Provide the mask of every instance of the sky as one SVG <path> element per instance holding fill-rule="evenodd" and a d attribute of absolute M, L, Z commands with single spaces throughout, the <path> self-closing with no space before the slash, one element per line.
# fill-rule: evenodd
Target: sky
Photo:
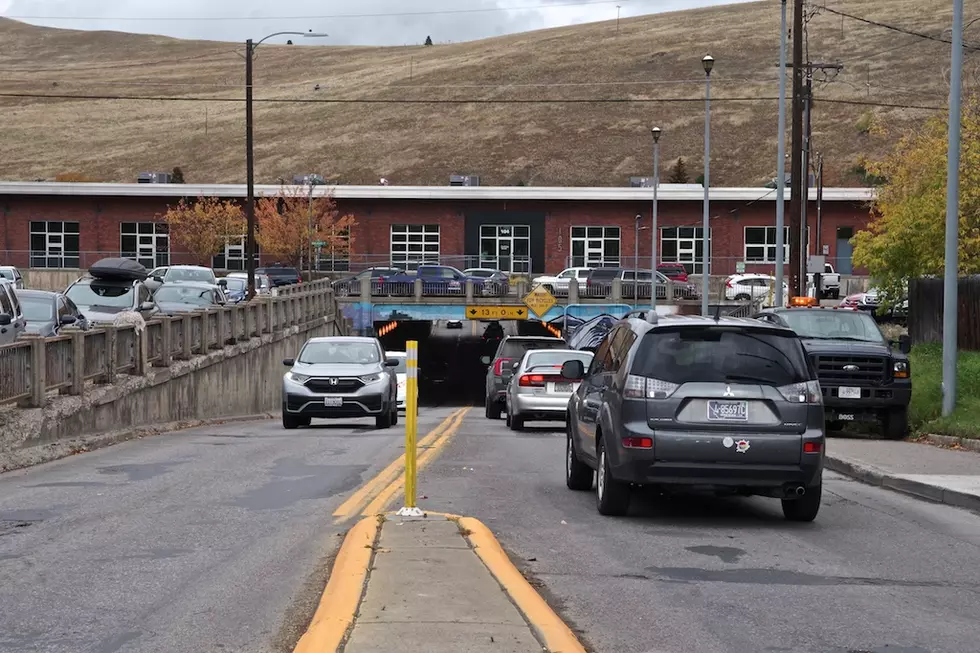
<path fill-rule="evenodd" d="M 618 11 L 622 17 L 733 3 L 741 0 L 359 0 L 355 3 L 347 0 L 165 0 L 156 3 L 144 0 L 0 0 L 0 15 L 39 25 L 91 30 L 106 30 L 158 34 L 181 38 L 229 41 L 243 41 L 248 38 L 258 39 L 277 31 L 323 32 L 330 36 L 309 43 L 343 45 L 405 45 L 422 43 L 428 35 L 437 43 L 465 41 L 550 27 L 616 19 Z"/>

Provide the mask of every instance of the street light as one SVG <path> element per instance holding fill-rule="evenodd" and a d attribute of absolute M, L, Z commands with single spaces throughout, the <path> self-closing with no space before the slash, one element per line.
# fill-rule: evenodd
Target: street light
<path fill-rule="evenodd" d="M 310 174 L 307 179 L 309 186 L 308 233 L 308 281 L 312 283 L 314 270 L 313 259 L 313 198 L 315 186 L 322 184 L 324 180 L 318 175 L 314 174 Z"/>
<path fill-rule="evenodd" d="M 652 222 L 651 229 L 652 233 L 651 264 L 652 275 L 651 310 L 655 312 L 657 299 L 656 284 L 657 277 L 656 273 L 658 256 L 657 248 L 658 244 L 658 197 L 659 175 L 659 141 L 661 134 L 661 129 L 658 127 L 652 127 L 651 132 L 653 140 L 653 164 L 654 168 L 653 185 L 652 216 Z"/>
<path fill-rule="evenodd" d="M 246 73 L 245 77 L 246 107 L 246 153 L 247 183 L 246 216 L 247 227 L 246 244 L 247 295 L 250 300 L 255 294 L 255 218 L 254 195 L 254 160 L 253 137 L 253 82 L 252 78 L 253 62 L 253 55 L 258 46 L 270 38 L 283 35 L 301 36 L 305 38 L 321 38 L 328 35 L 324 33 L 283 31 L 271 34 L 254 43 L 252 39 L 246 40 Z"/>
<path fill-rule="evenodd" d="M 639 272 L 638 261 L 639 258 L 638 253 L 638 248 L 640 224 L 642 217 L 639 213 L 635 215 L 634 225 L 635 227 L 634 231 L 635 235 L 634 240 L 634 279 L 638 281 L 639 277 L 638 270 Z"/>
<path fill-rule="evenodd" d="M 703 210 L 702 241 L 702 315 L 708 316 L 709 286 L 709 202 L 710 148 L 710 76 L 714 63 L 714 58 L 707 54 L 701 61 L 706 74 L 705 101 L 704 159 L 703 187 L 704 189 Z"/>

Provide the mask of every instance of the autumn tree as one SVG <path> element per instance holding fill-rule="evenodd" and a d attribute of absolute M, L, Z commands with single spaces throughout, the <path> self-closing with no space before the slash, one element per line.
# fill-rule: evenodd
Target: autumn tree
<path fill-rule="evenodd" d="M 356 223 L 352 215 L 340 215 L 335 202 L 330 194 L 311 198 L 308 189 L 302 186 L 288 187 L 284 185 L 276 195 L 259 198 L 256 207 L 256 214 L 258 229 L 257 238 L 263 252 L 298 268 L 306 258 L 312 241 L 323 242 L 322 249 L 338 256 L 349 256 L 352 240 L 351 229 Z"/>
<path fill-rule="evenodd" d="M 872 206 L 872 217 L 867 230 L 857 233 L 852 241 L 854 264 L 868 269 L 890 303 L 902 298 L 907 280 L 925 275 L 942 275 L 945 269 L 944 244 L 947 168 L 948 116 L 944 114 L 925 120 L 917 131 L 902 138 L 891 153 L 881 161 L 867 163 L 867 173 L 885 181 L 877 190 Z M 962 118 L 959 211 L 959 274 L 980 273 L 980 98 L 974 96 L 963 103 Z"/>
<path fill-rule="evenodd" d="M 686 167 L 686 163 L 683 157 L 679 157 L 673 166 L 669 169 L 668 183 L 677 184 L 685 184 L 689 183 L 689 176 Z"/>
<path fill-rule="evenodd" d="M 199 264 L 210 266 L 214 256 L 222 252 L 229 241 L 238 241 L 245 232 L 245 221 L 241 207 L 234 202 L 213 197 L 200 197 L 193 201 L 183 199 L 175 206 L 170 207 L 161 219 L 169 225 L 170 236 L 176 244 L 192 254 Z"/>

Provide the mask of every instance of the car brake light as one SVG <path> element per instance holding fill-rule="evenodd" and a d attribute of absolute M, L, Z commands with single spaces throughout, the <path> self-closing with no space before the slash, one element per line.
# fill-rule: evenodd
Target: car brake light
<path fill-rule="evenodd" d="M 808 441 L 803 444 L 803 452 L 808 454 L 819 453 L 822 451 L 822 442 Z"/>
<path fill-rule="evenodd" d="M 535 374 L 533 375 L 522 375 L 519 380 L 519 385 L 526 387 L 541 387 L 545 385 L 545 378 L 543 375 Z"/>
<path fill-rule="evenodd" d="M 671 382 L 631 374 L 627 376 L 626 383 L 624 389 L 624 396 L 629 398 L 667 399 L 680 385 Z"/>
<path fill-rule="evenodd" d="M 731 288 L 733 287 L 731 279 L 726 279 L 726 286 L 727 288 Z"/>
<path fill-rule="evenodd" d="M 818 381 L 812 381 L 796 383 L 777 388 L 781 395 L 789 402 L 803 404 L 819 404 L 822 400 L 822 392 Z"/>
<path fill-rule="evenodd" d="M 622 444 L 624 448 L 652 449 L 653 445 L 653 441 L 652 438 L 646 437 L 628 437 L 622 439 Z"/>
<path fill-rule="evenodd" d="M 508 363 L 512 362 L 513 359 L 507 358 L 500 358 L 495 361 L 494 366 L 494 374 L 497 376 L 501 376 L 503 373 L 504 365 Z"/>

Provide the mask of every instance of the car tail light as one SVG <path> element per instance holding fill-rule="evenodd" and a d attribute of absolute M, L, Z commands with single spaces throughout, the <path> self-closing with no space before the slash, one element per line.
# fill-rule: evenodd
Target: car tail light
<path fill-rule="evenodd" d="M 820 453 L 822 450 L 822 442 L 808 441 L 803 444 L 803 452 L 811 454 L 816 453 Z"/>
<path fill-rule="evenodd" d="M 646 437 L 629 437 L 622 439 L 622 444 L 624 448 L 648 449 L 652 449 L 653 445 L 653 441 L 652 438 Z"/>
<path fill-rule="evenodd" d="M 513 359 L 507 358 L 500 358 L 495 361 L 494 366 L 494 374 L 497 376 L 502 376 L 505 365 L 511 363 Z"/>
<path fill-rule="evenodd" d="M 536 374 L 529 375 L 525 374 L 520 377 L 519 381 L 519 385 L 525 387 L 543 387 L 546 383 L 544 375 Z"/>
<path fill-rule="evenodd" d="M 634 375 L 628 375 L 624 389 L 624 396 L 630 398 L 666 399 L 672 395 L 680 385 L 657 379 Z"/>
<path fill-rule="evenodd" d="M 733 288 L 732 281 L 729 277 L 729 279 L 726 279 L 726 287 L 728 288 Z"/>
<path fill-rule="evenodd" d="M 796 383 L 780 387 L 777 389 L 784 398 L 789 402 L 803 404 L 819 404 L 822 400 L 822 394 L 819 382 L 814 380 L 806 382 Z"/>

